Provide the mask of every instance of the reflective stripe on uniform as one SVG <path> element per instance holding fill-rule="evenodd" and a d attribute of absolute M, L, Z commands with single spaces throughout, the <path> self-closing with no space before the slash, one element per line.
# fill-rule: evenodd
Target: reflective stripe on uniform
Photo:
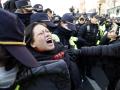
<path fill-rule="evenodd" d="M 76 46 L 75 41 L 78 41 L 78 38 L 73 36 L 71 36 L 71 38 L 69 40 L 70 45 L 74 47 L 76 50 L 77 48 L 77 44 Z"/>
<path fill-rule="evenodd" d="M 21 42 L 11 41 L 0 41 L 0 44 L 3 45 L 26 45 L 26 43 L 25 42 Z"/>
<path fill-rule="evenodd" d="M 56 42 L 60 42 L 60 41 L 59 37 L 55 34 L 52 34 L 52 39 L 56 41 Z"/>

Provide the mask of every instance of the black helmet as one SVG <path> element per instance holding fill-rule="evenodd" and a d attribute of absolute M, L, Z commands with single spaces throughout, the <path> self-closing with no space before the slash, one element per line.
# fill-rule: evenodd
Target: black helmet
<path fill-rule="evenodd" d="M 56 22 L 60 22 L 61 18 L 59 15 L 55 15 L 53 18 L 53 22 L 55 23 Z"/>

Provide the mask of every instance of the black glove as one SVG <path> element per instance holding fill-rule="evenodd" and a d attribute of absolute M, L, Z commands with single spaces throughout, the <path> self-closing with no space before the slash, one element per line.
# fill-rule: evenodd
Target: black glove
<path fill-rule="evenodd" d="M 68 54 L 70 58 L 68 58 L 72 61 L 75 61 L 75 63 L 80 54 L 81 50 L 79 48 L 78 50 L 71 48 L 73 49 L 69 49 L 65 52 Z"/>

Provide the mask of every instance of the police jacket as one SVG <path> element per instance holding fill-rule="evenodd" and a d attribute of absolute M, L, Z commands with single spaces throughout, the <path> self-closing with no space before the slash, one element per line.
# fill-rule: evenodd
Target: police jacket
<path fill-rule="evenodd" d="M 63 28 L 60 26 L 52 33 L 55 34 L 59 37 L 61 43 L 66 47 L 70 48 L 69 40 L 72 34 L 72 31 L 67 30 Z"/>
<path fill-rule="evenodd" d="M 83 27 L 81 26 L 85 24 L 81 24 L 79 23 L 77 24 L 76 25 L 76 29 L 79 30 L 81 29 L 79 28 Z"/>
<path fill-rule="evenodd" d="M 93 46 L 89 47 L 82 47 L 80 51 L 81 55 L 84 56 L 102 56 L 115 57 L 120 58 L 120 42 L 117 43 L 106 45 Z"/>
<path fill-rule="evenodd" d="M 99 38 L 99 33 L 98 26 L 99 25 L 95 24 L 89 23 L 91 24 L 86 24 L 82 26 L 81 27 L 79 31 L 78 32 L 78 39 L 79 43 L 83 44 L 83 46 L 91 46 L 96 45 L 96 43 Z"/>
<path fill-rule="evenodd" d="M 28 26 L 30 23 L 30 16 L 33 14 L 31 13 L 23 14 L 19 13 L 15 13 L 21 20 L 25 26 Z"/>

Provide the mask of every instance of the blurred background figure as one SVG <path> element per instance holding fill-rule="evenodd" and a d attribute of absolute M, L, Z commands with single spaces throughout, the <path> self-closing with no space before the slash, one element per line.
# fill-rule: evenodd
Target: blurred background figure
<path fill-rule="evenodd" d="M 44 13 L 47 13 L 50 20 L 52 20 L 53 16 L 53 11 L 49 8 L 48 8 L 44 10 Z"/>
<path fill-rule="evenodd" d="M 0 1 L 0 8 L 2 8 L 1 0 Z"/>
<path fill-rule="evenodd" d="M 14 13 L 15 12 L 17 8 L 16 9 L 15 1 L 18 1 L 16 0 L 7 0 L 3 5 L 3 7 L 4 9 Z"/>
<path fill-rule="evenodd" d="M 15 13 L 22 21 L 25 26 L 29 25 L 30 23 L 30 16 L 32 15 L 32 11 L 33 9 L 31 5 L 30 1 L 24 0 L 19 0 L 15 2 L 15 4 L 17 8 L 15 12 Z"/>
<path fill-rule="evenodd" d="M 76 24 L 76 29 L 79 30 L 80 30 L 80 27 L 85 24 L 85 17 L 84 16 L 80 16 L 78 19 L 78 24 Z"/>
<path fill-rule="evenodd" d="M 55 15 L 53 18 L 53 23 L 57 26 L 60 24 L 61 18 L 59 15 Z"/>
<path fill-rule="evenodd" d="M 36 12 L 43 12 L 43 5 L 41 4 L 35 4 L 33 7 L 33 11 Z"/>

